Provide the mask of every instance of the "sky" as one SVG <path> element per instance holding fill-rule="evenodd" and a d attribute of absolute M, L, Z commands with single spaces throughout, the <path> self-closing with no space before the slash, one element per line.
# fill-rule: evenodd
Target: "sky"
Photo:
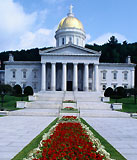
<path fill-rule="evenodd" d="M 78 18 L 83 24 L 87 39 L 86 38 L 86 43 L 91 44 L 95 43 L 100 45 L 106 43 L 113 34 L 118 40 L 121 43 L 126 40 L 128 43 L 132 43 L 137 42 L 137 0 L 0 0 L 0 52 L 4 51 L 37 48 L 47 47 L 51 46 L 55 46 L 55 40 L 54 36 L 58 25 L 62 18 L 66 16 L 69 11 L 69 7 L 72 3 L 73 7 L 73 12 L 76 18 Z"/>

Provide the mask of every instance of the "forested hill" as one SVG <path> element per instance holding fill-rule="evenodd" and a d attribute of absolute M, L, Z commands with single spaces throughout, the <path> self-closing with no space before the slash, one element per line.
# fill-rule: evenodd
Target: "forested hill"
<path fill-rule="evenodd" d="M 107 43 L 103 45 L 99 45 L 93 44 L 95 45 L 88 45 L 88 44 L 84 47 L 98 51 L 102 51 L 102 54 L 100 58 L 100 62 L 115 63 L 125 63 L 126 61 L 127 56 L 131 56 L 131 62 L 137 64 L 137 43 L 128 44 L 125 40 L 122 44 L 117 42 L 119 41 L 113 36 L 112 36 L 108 42 L 109 43 Z"/>
<path fill-rule="evenodd" d="M 34 49 L 26 50 L 17 51 L 19 50 L 15 51 L 11 51 L 1 52 L 0 55 L 0 60 L 2 64 L 1 67 L 2 65 L 1 69 L 5 69 L 4 68 L 3 62 L 5 61 L 8 61 L 9 57 L 9 54 L 12 54 L 14 56 L 14 60 L 17 61 L 40 61 L 41 59 L 40 55 L 39 54 L 39 49 L 37 48 Z M 45 48 L 47 47 L 41 49 L 41 50 L 45 49 L 45 50 L 50 48 L 52 47 Z"/>
<path fill-rule="evenodd" d="M 126 61 L 127 56 L 131 56 L 131 62 L 137 64 L 137 43 L 128 44 L 125 40 L 122 44 L 117 42 L 119 41 L 113 36 L 112 36 L 108 42 L 109 43 L 107 43 L 103 45 L 99 45 L 93 44 L 95 45 L 88 45 L 88 44 L 84 47 L 98 51 L 102 51 L 102 54 L 100 58 L 100 62 L 121 63 L 125 63 Z M 27 50 L 16 51 L 12 51 L 2 52 L 0 54 L 0 59 L 2 62 L 2 69 L 4 68 L 3 63 L 3 61 L 7 61 L 10 53 L 14 55 L 14 60 L 17 61 L 40 61 L 41 58 L 39 54 L 39 49 L 37 48 L 33 49 Z M 48 48 L 41 48 L 44 49 L 50 49 Z"/>

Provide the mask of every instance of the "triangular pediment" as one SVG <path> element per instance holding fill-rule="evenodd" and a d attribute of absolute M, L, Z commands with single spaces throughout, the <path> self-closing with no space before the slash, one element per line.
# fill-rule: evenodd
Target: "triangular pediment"
<path fill-rule="evenodd" d="M 102 52 L 98 52 L 93 50 L 87 49 L 83 47 L 78 46 L 73 44 L 66 44 L 68 45 L 64 45 L 60 47 L 57 47 L 47 50 L 40 51 L 40 55 L 47 55 L 45 54 L 50 55 L 48 54 L 52 55 L 50 54 L 57 55 L 55 54 L 64 55 L 95 55 L 93 56 L 98 55 L 102 54 L 100 53 Z"/>

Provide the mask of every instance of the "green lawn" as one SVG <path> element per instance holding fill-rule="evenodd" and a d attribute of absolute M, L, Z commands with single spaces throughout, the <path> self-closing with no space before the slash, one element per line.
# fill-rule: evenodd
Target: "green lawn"
<path fill-rule="evenodd" d="M 8 111 L 17 110 L 16 105 L 16 101 L 21 101 L 23 98 L 23 101 L 27 101 L 28 99 L 28 97 L 25 97 L 21 98 L 23 97 L 18 97 L 6 95 L 4 98 L 4 100 L 3 109 Z M 1 108 L 1 103 L 0 104 L 0 110 Z M 1 97 L 0 96 L 0 100 L 1 102 Z"/>
<path fill-rule="evenodd" d="M 129 97 L 125 98 L 122 98 L 117 100 L 117 104 L 118 103 L 123 103 L 123 109 L 121 110 L 122 112 L 135 113 L 137 112 L 137 104 L 134 103 L 134 97 Z M 111 103 L 115 103 L 116 101 L 115 99 L 111 99 L 110 102 Z"/>

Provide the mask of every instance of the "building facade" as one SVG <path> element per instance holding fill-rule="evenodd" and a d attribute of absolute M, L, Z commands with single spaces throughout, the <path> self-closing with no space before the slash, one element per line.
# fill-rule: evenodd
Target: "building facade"
<path fill-rule="evenodd" d="M 39 53 L 41 56 L 41 61 L 37 62 L 32 61 L 26 62 L 22 62 L 14 61 L 14 58 L 10 54 L 9 61 L 5 62 L 5 83 L 13 86 L 17 84 L 21 85 L 23 89 L 27 86 L 32 86 L 35 92 L 44 91 L 42 92 L 51 91 L 93 91 L 100 92 L 104 90 L 109 87 L 115 88 L 119 86 L 123 86 L 125 88 L 133 88 L 134 84 L 135 64 L 132 64 L 129 56 L 126 63 L 99 63 L 99 58 L 100 60 L 101 53 L 93 50 L 84 48 L 85 44 L 86 35 L 82 23 L 76 18 L 72 12 L 72 5 L 67 17 L 63 18 L 60 23 L 55 34 L 56 43 L 56 47 L 46 50 L 40 50 Z"/>

